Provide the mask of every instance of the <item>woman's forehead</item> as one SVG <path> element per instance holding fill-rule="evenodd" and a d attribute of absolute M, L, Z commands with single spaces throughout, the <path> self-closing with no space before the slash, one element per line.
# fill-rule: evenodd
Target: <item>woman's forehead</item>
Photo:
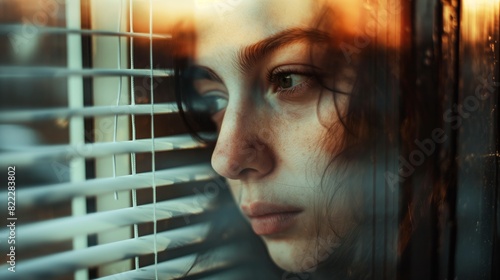
<path fill-rule="evenodd" d="M 213 9 L 198 9 L 196 15 L 196 23 L 197 41 L 206 47 L 211 44 L 220 44 L 221 39 L 227 45 L 241 46 L 250 44 L 285 29 L 293 27 L 305 27 L 313 25 L 314 13 L 314 1 L 306 0 L 235 0 L 229 1 L 212 1 L 227 6 L 221 6 L 221 10 Z M 233 2 L 233 6 L 228 5 Z"/>
<path fill-rule="evenodd" d="M 217 68 L 231 64 L 236 60 L 240 51 L 246 47 L 252 45 L 284 30 L 295 28 L 304 28 L 313 27 L 315 15 L 314 6 L 314 1 L 305 0 L 234 0 L 232 1 L 225 1 L 236 3 L 233 9 L 220 14 L 213 10 L 198 11 L 196 18 L 196 59 L 197 63 L 210 67 Z M 220 70 L 223 71 L 234 71 L 231 69 Z"/>
<path fill-rule="evenodd" d="M 198 59 L 202 59 L 220 54 L 227 56 L 235 55 L 237 51 L 280 32 L 284 30 L 296 28 L 311 29 L 315 28 L 330 33 L 335 37 L 341 37 L 347 34 L 353 35 L 359 33 L 363 26 L 363 21 L 361 15 L 364 7 L 361 0 L 342 1 L 338 0 L 203 0 L 206 5 L 198 5 L 195 14 L 195 27 L 197 46 L 196 55 Z"/>

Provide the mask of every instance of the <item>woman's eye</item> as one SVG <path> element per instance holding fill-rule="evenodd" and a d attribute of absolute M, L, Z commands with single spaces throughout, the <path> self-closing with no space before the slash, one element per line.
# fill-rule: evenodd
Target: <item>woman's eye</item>
<path fill-rule="evenodd" d="M 270 79 L 269 79 L 272 86 L 272 91 L 279 94 L 284 95 L 300 94 L 306 89 L 311 86 L 312 79 L 312 75 L 308 74 L 296 73 L 276 73 L 271 75 Z"/>
<path fill-rule="evenodd" d="M 214 91 L 203 94 L 203 99 L 207 110 L 209 114 L 213 115 L 223 110 L 227 107 L 228 103 L 228 101 L 227 97 L 223 94 L 217 91 Z"/>
<path fill-rule="evenodd" d="M 295 74 L 285 74 L 280 76 L 282 77 L 278 77 L 277 85 L 278 85 L 280 89 L 288 89 L 301 84 L 301 83 L 305 82 L 310 78 L 303 75 Z"/>

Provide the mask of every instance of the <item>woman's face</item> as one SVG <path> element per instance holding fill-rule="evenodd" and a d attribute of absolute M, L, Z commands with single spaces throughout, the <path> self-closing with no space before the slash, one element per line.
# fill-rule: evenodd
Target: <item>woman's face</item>
<path fill-rule="evenodd" d="M 322 10 L 316 6 L 318 1 L 290 0 L 253 0 L 249 1 L 220 1 L 221 13 L 215 13 L 216 9 L 200 9 L 197 19 L 197 42 L 195 65 L 207 74 L 195 81 L 195 87 L 200 94 L 215 101 L 213 116 L 220 132 L 212 158 L 214 170 L 227 179 L 236 202 L 256 233 L 263 239 L 272 258 L 278 266 L 289 271 L 310 271 L 336 249 L 342 235 L 352 228 L 351 214 L 339 195 L 334 197 L 336 179 L 327 171 L 325 181 L 324 172 L 339 149 L 338 142 L 345 130 L 337 121 L 349 102 L 346 96 L 337 96 L 335 107 L 334 94 L 319 84 L 320 79 L 325 84 L 335 83 L 329 80 L 325 63 L 327 39 L 317 26 L 318 13 Z"/>

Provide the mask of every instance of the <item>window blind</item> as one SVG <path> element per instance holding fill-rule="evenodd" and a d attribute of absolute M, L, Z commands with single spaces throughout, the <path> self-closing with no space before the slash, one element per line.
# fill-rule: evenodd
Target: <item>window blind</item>
<path fill-rule="evenodd" d="M 0 115 L 0 167 L 6 179 L 8 166 L 15 167 L 15 211 L 7 217 L 7 206 L 2 209 L 4 220 L 15 218 L 15 230 L 4 227 L 0 230 L 2 253 L 11 251 L 4 241 L 14 234 L 15 255 L 0 265 L 0 279 L 170 279 L 185 276 L 189 279 L 245 279 L 248 275 L 248 256 L 237 255 L 232 235 L 209 239 L 210 219 L 224 211 L 237 211 L 232 205 L 213 204 L 214 197 L 223 193 L 225 188 L 208 163 L 210 150 L 192 138 L 181 122 L 173 92 L 173 64 L 170 43 L 177 39 L 163 29 L 160 19 L 155 19 L 155 10 L 167 8 L 176 1 L 96 0 L 47 0 L 43 1 L 1 1 L 0 50 L 7 55 L 0 59 L 0 89 L 2 101 Z M 226 254 L 234 253 L 234 257 L 212 262 L 209 267 L 199 267 L 186 274 L 202 251 L 208 250 Z M 0 191 L 0 200 L 6 202 L 11 195 L 6 187 Z M 240 249 L 246 245 L 238 241 Z"/>

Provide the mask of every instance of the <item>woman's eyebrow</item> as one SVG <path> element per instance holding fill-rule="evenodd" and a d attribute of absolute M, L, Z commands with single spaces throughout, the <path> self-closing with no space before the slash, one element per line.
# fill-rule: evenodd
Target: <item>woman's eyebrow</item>
<path fill-rule="evenodd" d="M 248 46 L 240 50 L 236 64 L 238 69 L 243 73 L 247 73 L 251 69 L 263 58 L 281 48 L 291 44 L 299 42 L 316 43 L 326 43 L 330 41 L 330 36 L 325 32 L 312 28 L 290 28 L 292 29 L 287 29 L 273 35 L 258 42 Z"/>

